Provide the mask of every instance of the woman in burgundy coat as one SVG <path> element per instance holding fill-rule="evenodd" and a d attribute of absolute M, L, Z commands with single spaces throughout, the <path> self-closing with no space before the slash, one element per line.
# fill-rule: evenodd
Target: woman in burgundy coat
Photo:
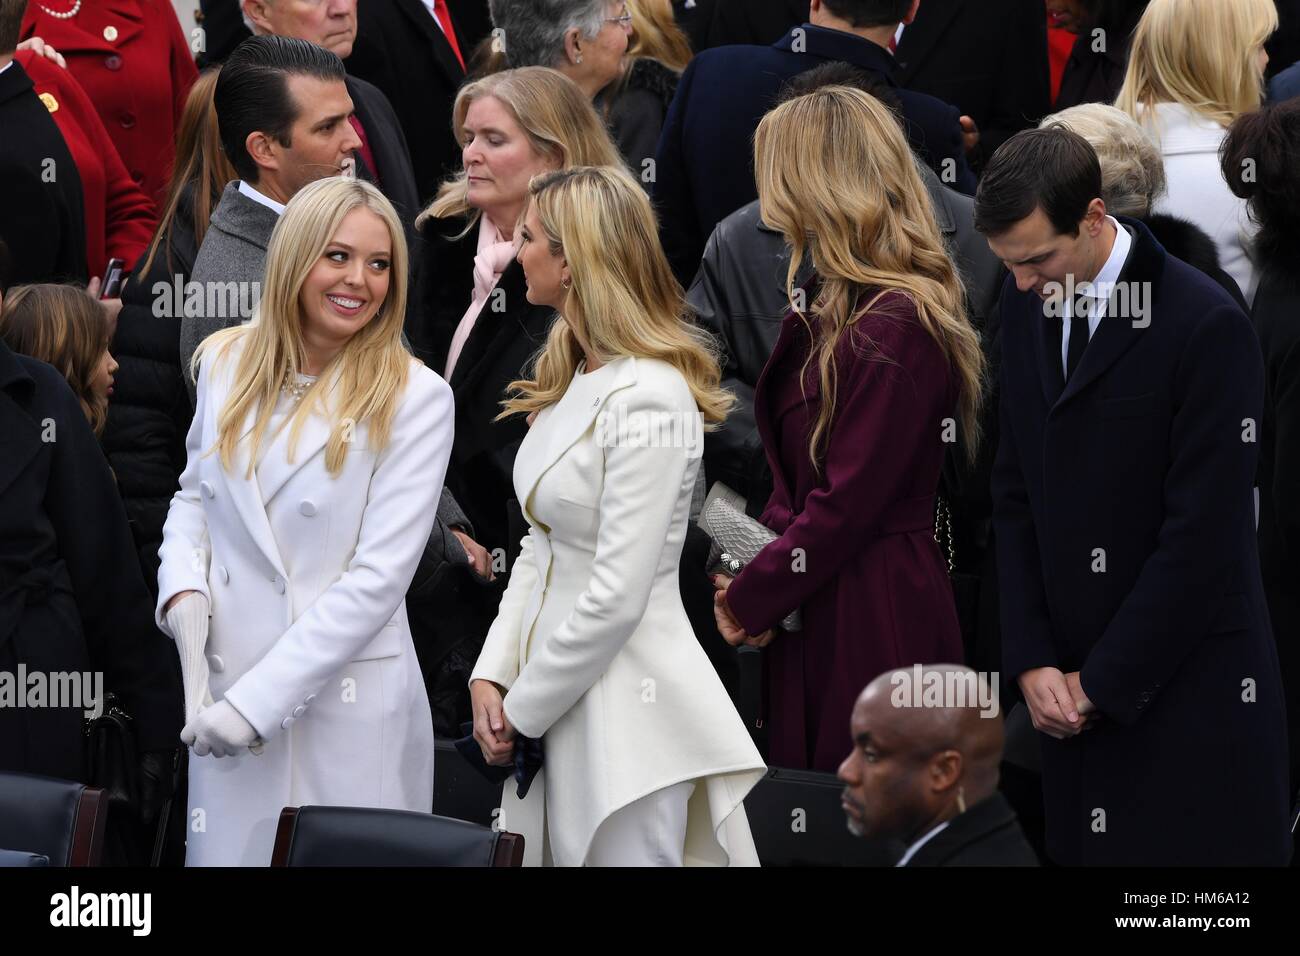
<path fill-rule="evenodd" d="M 944 247 L 930 201 L 900 127 L 884 105 L 859 90 L 830 86 L 791 100 L 766 115 L 756 135 L 755 156 L 763 221 L 783 233 L 793 252 L 788 281 L 792 306 L 756 389 L 755 414 L 774 477 L 774 491 L 761 520 L 780 535 L 734 578 L 716 577 L 718 627 L 729 643 L 768 646 L 769 761 L 772 765 L 834 771 L 851 745 L 848 724 L 854 699 L 871 679 L 887 670 L 916 663 L 961 662 L 962 644 L 945 562 L 933 537 L 934 499 L 946 445 L 962 429 L 974 450 L 983 365 L 977 334 L 965 317 L 961 281 Z M 806 255 L 816 270 L 806 287 L 793 289 L 793 278 Z M 785 634 L 777 625 L 793 609 L 802 609 L 803 630 Z"/>

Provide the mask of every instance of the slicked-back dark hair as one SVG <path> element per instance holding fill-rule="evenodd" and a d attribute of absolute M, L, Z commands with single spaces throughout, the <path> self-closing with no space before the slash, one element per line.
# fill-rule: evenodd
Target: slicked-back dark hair
<path fill-rule="evenodd" d="M 1092 146 L 1078 134 L 1060 127 L 1022 131 L 1006 141 L 994 154 L 985 170 L 975 197 L 975 228 L 983 235 L 996 237 L 1006 232 L 1041 208 L 1058 234 L 1075 236 L 1091 202 L 1102 196 L 1102 174 L 1099 160 Z"/>
<path fill-rule="evenodd" d="M 331 51 L 305 40 L 278 36 L 256 36 L 241 43 L 224 63 L 215 89 L 214 98 L 222 146 L 240 178 L 255 184 L 259 178 L 259 169 L 244 145 L 251 132 L 262 132 L 284 146 L 291 146 L 291 130 L 298 114 L 297 106 L 289 92 L 287 80 L 290 75 L 306 75 L 322 80 L 345 81 L 346 73 L 342 60 Z"/>
<path fill-rule="evenodd" d="M 847 21 L 856 29 L 898 24 L 911 8 L 911 0 L 823 0 L 824 6 L 837 17 Z"/>
<path fill-rule="evenodd" d="M 21 33 L 21 25 L 27 5 L 27 0 L 0 0 L 0 55 L 12 54 L 15 50 Z"/>

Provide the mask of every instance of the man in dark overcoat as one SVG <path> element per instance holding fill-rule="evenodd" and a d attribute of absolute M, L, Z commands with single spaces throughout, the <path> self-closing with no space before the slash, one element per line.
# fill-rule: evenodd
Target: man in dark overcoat
<path fill-rule="evenodd" d="M 1001 430 L 993 481 L 1002 620 L 1004 678 L 1017 682 L 1040 738 L 1048 856 L 1064 865 L 1283 865 L 1289 860 L 1286 733 L 1282 692 L 1256 549 L 1253 492 L 1263 395 L 1262 359 L 1257 338 L 1241 309 L 1213 280 L 1166 253 L 1141 223 L 1106 215 L 1098 159 L 1086 141 L 1065 129 L 1020 132 L 994 154 L 976 197 L 976 225 L 1012 273 L 1003 291 Z"/>

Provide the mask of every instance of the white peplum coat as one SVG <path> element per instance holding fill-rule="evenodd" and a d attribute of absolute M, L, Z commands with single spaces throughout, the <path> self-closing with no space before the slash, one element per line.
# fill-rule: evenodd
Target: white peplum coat
<path fill-rule="evenodd" d="M 694 780 L 684 858 L 687 865 L 758 865 L 742 801 L 767 768 L 693 632 L 679 596 L 679 564 L 701 452 L 698 409 L 681 372 L 659 360 L 624 357 L 587 374 L 577 373 L 562 400 L 540 412 L 517 453 L 513 482 L 530 528 L 471 679 L 487 679 L 505 687 L 504 714 L 521 735 L 543 739 L 545 766 L 521 802 L 513 778 L 505 783 L 498 826 L 525 836 L 525 864 L 583 865 L 598 826 L 615 811 L 656 790 Z"/>

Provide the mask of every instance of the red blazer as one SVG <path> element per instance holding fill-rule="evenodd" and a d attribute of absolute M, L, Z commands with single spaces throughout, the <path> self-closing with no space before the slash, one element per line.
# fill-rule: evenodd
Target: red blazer
<path fill-rule="evenodd" d="M 21 40 L 39 35 L 67 58 L 68 68 L 94 104 L 129 174 L 155 204 L 162 203 L 173 159 L 177 123 L 189 90 L 198 75 L 190 48 L 169 0 L 84 0 L 76 16 L 66 20 L 49 16 L 41 5 L 60 13 L 72 10 L 75 0 L 30 0 L 22 22 Z"/>
<path fill-rule="evenodd" d="M 46 105 L 60 130 L 77 167 L 83 190 L 87 266 L 91 275 L 102 277 L 109 258 L 123 258 L 130 271 L 147 246 L 157 225 L 156 207 L 129 175 L 92 103 L 73 76 L 42 56 L 24 50 L 15 57 L 32 79 L 35 91 Z"/>

